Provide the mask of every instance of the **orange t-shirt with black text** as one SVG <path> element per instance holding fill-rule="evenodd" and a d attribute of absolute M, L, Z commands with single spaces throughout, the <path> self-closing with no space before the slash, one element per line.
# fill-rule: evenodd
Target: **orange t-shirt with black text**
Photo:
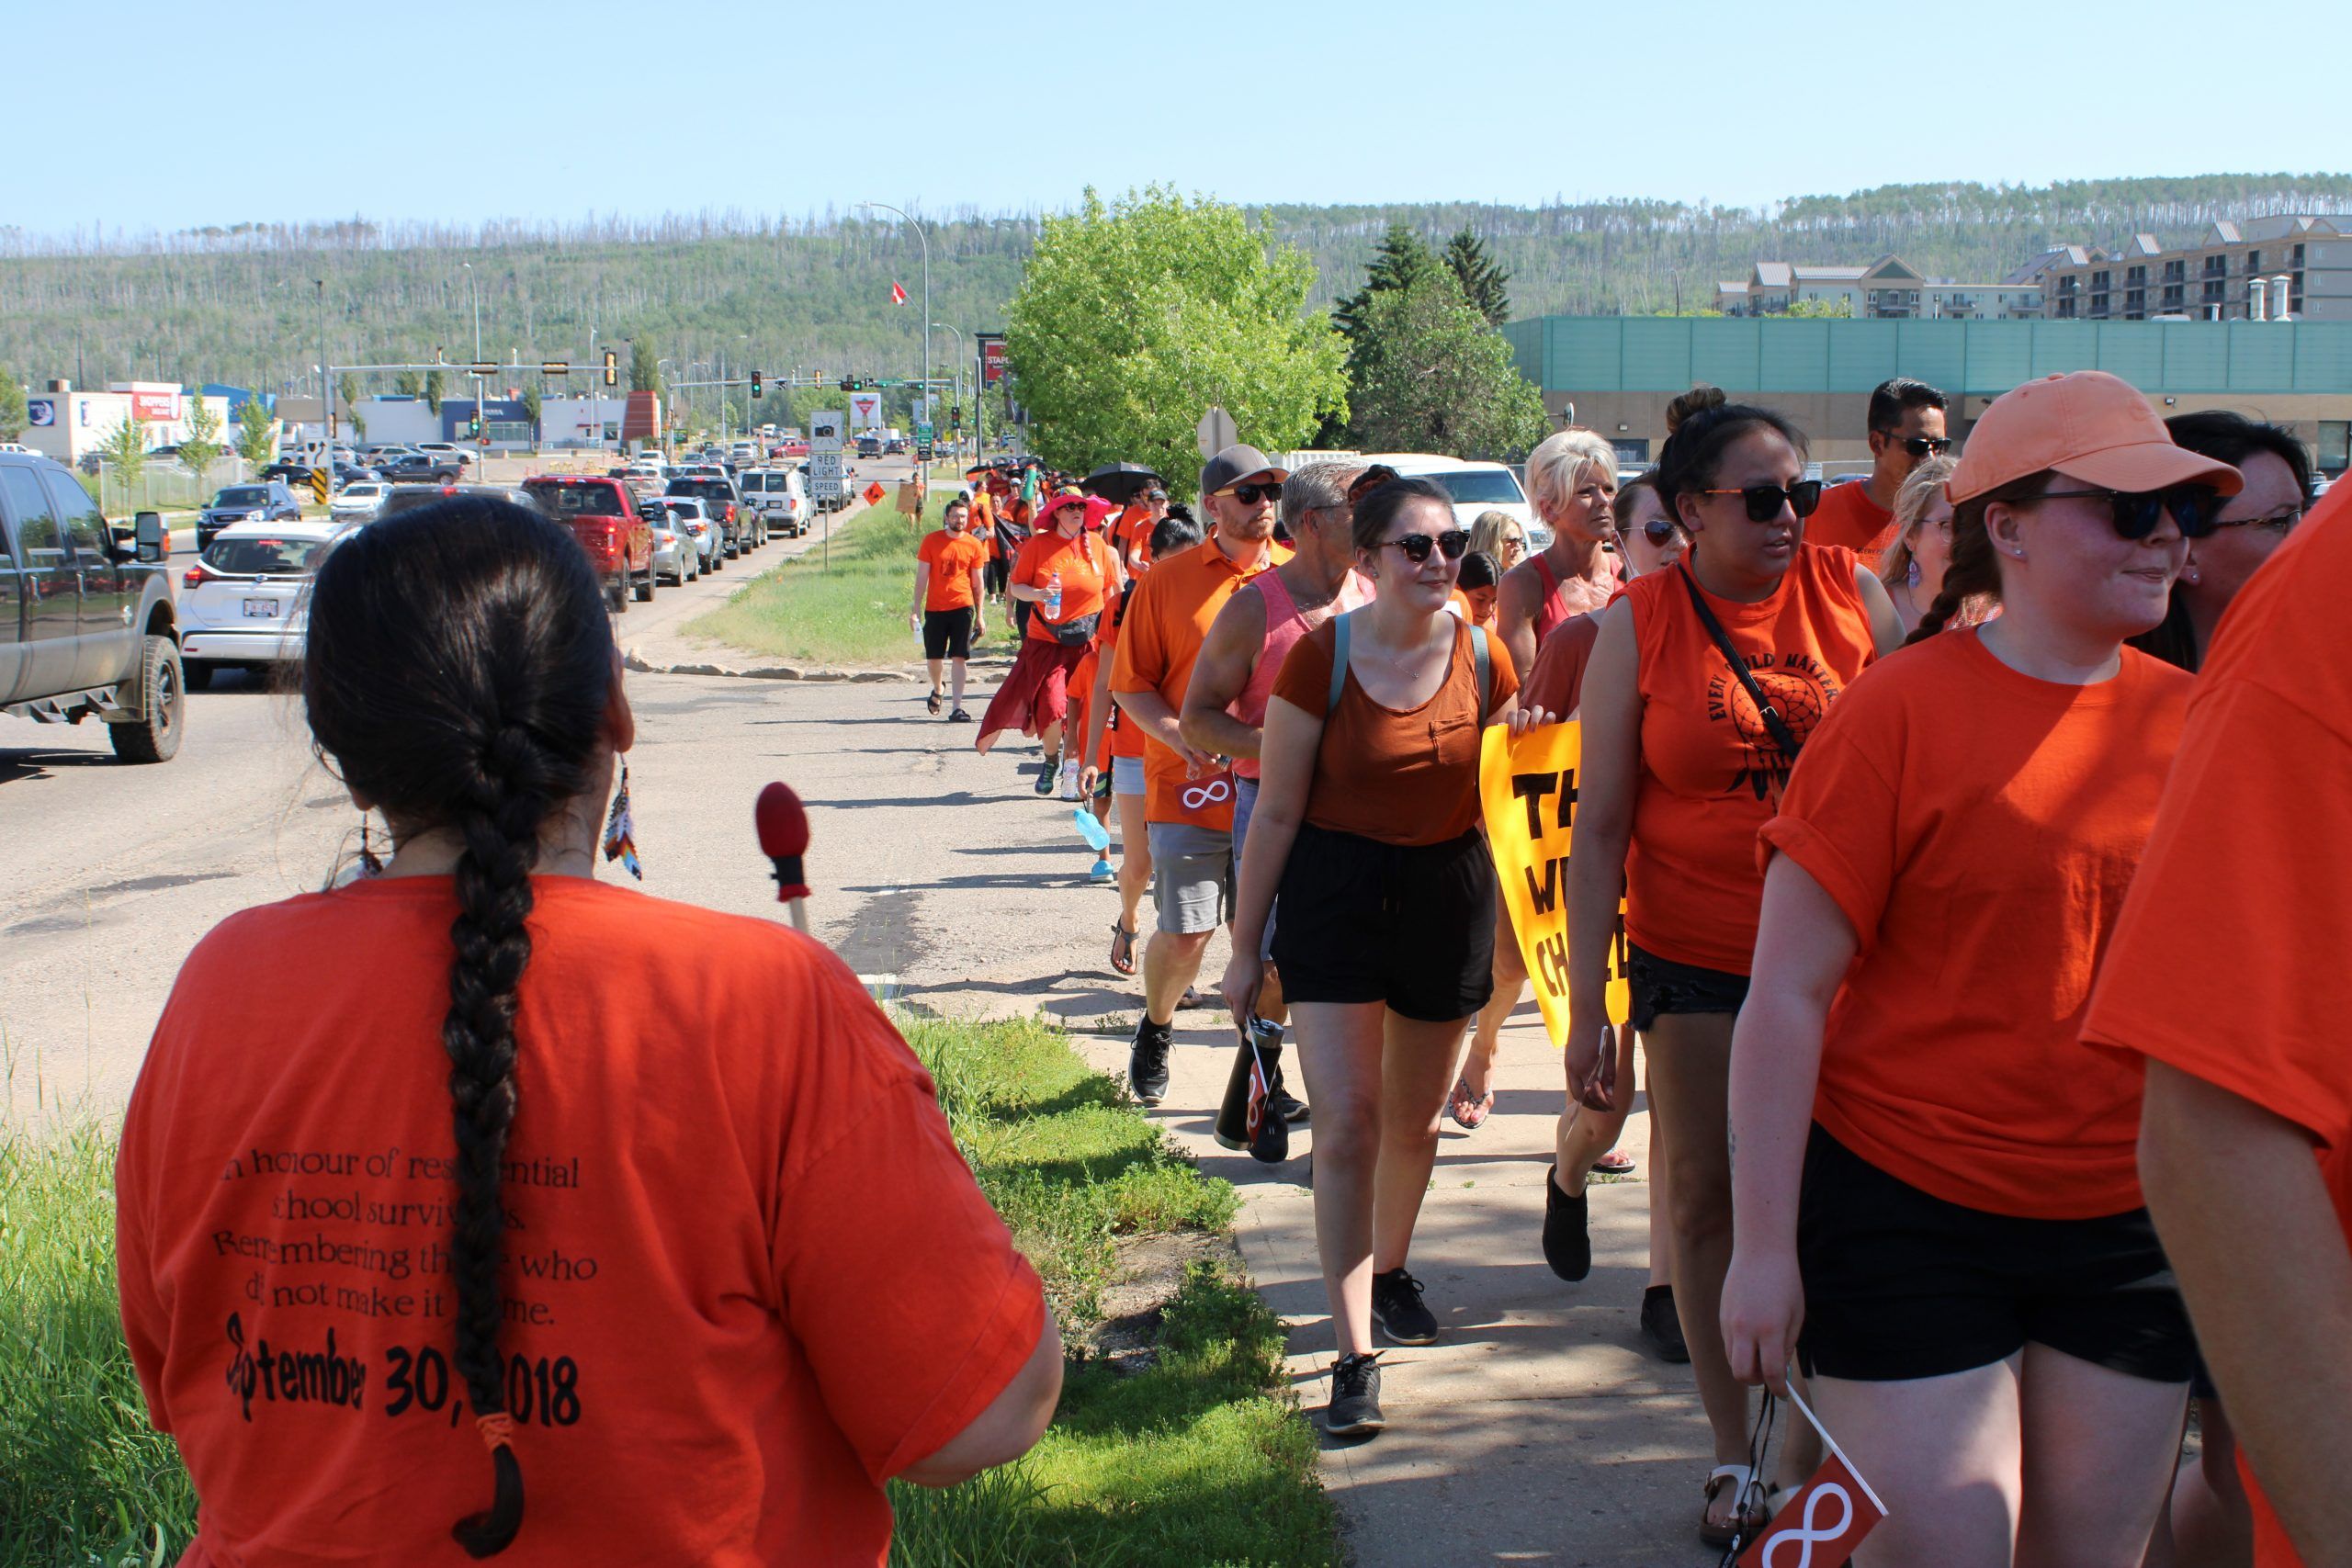
<path fill-rule="evenodd" d="M 972 607 L 976 603 L 971 573 L 984 569 L 986 552 L 971 535 L 951 533 L 943 529 L 928 534 L 918 546 L 918 561 L 932 568 L 926 585 L 924 609 L 931 612 L 944 612 Z"/>
<path fill-rule="evenodd" d="M 2307 1131 L 2347 1246 L 2352 1246 L 2352 1057 L 2345 1044 L 2352 1010 L 2352 903 L 2344 884 L 2352 858 L 2352 664 L 2346 660 L 2345 605 L 2352 596 L 2352 486 L 2338 486 L 2257 572 L 2227 610 L 2188 702 L 2188 720 L 2146 852 L 2118 922 L 2083 1032 L 2098 1055 L 2133 1063 L 2151 1056 L 2256 1104 Z M 2301 1568 L 2298 1554 L 2253 1475 L 2256 1568 Z"/>
<path fill-rule="evenodd" d="M 1679 566 L 1637 578 L 1620 592 L 1633 615 L 1637 647 L 1641 755 L 1627 863 L 1627 936 L 1632 942 L 1667 960 L 1736 975 L 1749 973 L 1761 896 L 1754 840 L 1791 765 L 1697 614 Z M 1849 550 L 1803 545 L 1771 596 L 1752 605 L 1706 594 L 1706 603 L 1802 746 L 1843 691 L 1876 656 L 1874 637 Z"/>
<path fill-rule="evenodd" d="M 1242 584 L 1292 557 L 1288 547 L 1269 540 L 1261 554 L 1237 562 L 1227 558 L 1214 535 L 1196 547 L 1154 563 L 1139 582 L 1122 626 L 1112 682 L 1113 692 L 1157 691 L 1172 710 L 1180 712 L 1197 657 L 1217 612 Z M 1190 778 L 1176 753 L 1146 736 L 1147 821 L 1189 824 L 1215 830 L 1231 829 L 1232 784 L 1222 773 L 1209 779 Z"/>
<path fill-rule="evenodd" d="M 1858 1156 L 1910 1185 L 1967 1208 L 2033 1219 L 2083 1219 L 2142 1207 L 2135 1159 L 2142 1084 L 2138 1073 L 2076 1043 L 2098 962 L 2146 842 L 2181 728 L 2191 676 L 2127 647 L 2114 678 L 2085 686 L 2041 681 L 2008 668 L 1969 628 L 1946 632 L 1891 655 L 1848 691 L 1803 751 L 1779 814 L 1762 829 L 1758 862 L 1785 853 L 1833 897 L 1856 932 L 1860 950 L 1828 1015 L 1814 1117 Z"/>
<path fill-rule="evenodd" d="M 1857 551 L 1871 572 L 1877 572 L 1882 553 L 1894 540 L 1893 513 L 1871 499 L 1865 479 L 1826 487 L 1815 512 L 1804 521 L 1804 540 L 1808 544 L 1825 547 L 1841 547 Z"/>
<path fill-rule="evenodd" d="M 1473 626 L 1448 614 L 1454 637 L 1447 673 L 1428 700 L 1408 710 L 1393 709 L 1376 702 L 1349 670 L 1338 705 L 1326 716 L 1336 647 L 1336 615 L 1302 637 L 1286 655 L 1272 694 L 1324 721 L 1304 818 L 1317 827 L 1404 846 L 1449 842 L 1476 828 L 1480 815 L 1478 778 L 1482 736 Z M 1518 680 L 1501 638 L 1488 634 L 1488 692 L 1484 709 L 1489 720 L 1518 693 Z"/>
<path fill-rule="evenodd" d="M 505 1217 L 500 1350 L 526 1501 L 520 1536 L 498 1561 L 519 1567 L 884 1562 L 892 1524 L 882 1483 L 955 1438 L 1005 1388 L 1039 1342 L 1041 1287 L 957 1155 L 928 1075 L 840 961 L 793 931 L 568 876 L 537 876 L 518 1002 L 516 1102 L 498 1197 Z M 443 1035 L 457 902 L 447 876 L 379 879 L 240 912 L 205 936 L 182 966 L 131 1096 L 117 1168 L 119 1281 L 125 1335 L 155 1426 L 175 1435 L 202 1506 L 188 1563 L 469 1562 L 449 1527 L 490 1504 L 492 1471 L 452 1360 L 456 1293 L 448 1268 L 455 1145 Z"/>
<path fill-rule="evenodd" d="M 1061 599 L 1058 624 L 1065 624 L 1102 611 L 1106 590 L 1114 584 L 1105 548 L 1097 537 L 1082 531 L 1076 538 L 1064 538 L 1057 530 L 1047 530 L 1023 542 L 1011 570 L 1010 582 L 1044 589 L 1056 571 L 1059 574 Z M 1033 640 L 1057 643 L 1046 619 L 1045 601 L 1033 601 L 1026 636 Z"/>

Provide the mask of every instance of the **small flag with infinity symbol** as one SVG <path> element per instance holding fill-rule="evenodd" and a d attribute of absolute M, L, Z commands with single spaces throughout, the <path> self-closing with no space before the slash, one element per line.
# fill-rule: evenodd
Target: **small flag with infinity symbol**
<path fill-rule="evenodd" d="M 1821 1435 L 1827 1455 L 1820 1469 L 1781 1502 L 1770 1521 L 1737 1560 L 1737 1568 L 1842 1568 L 1866 1536 L 1886 1515 L 1886 1508 L 1805 1404 L 1792 1391 L 1791 1401 Z"/>

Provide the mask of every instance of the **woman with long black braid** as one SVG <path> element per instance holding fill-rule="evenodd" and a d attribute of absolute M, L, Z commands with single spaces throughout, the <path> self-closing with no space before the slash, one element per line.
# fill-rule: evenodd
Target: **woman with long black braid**
<path fill-rule="evenodd" d="M 379 875 L 234 916 L 199 943 L 181 971 L 132 1096 L 118 1169 L 119 1269 L 126 1336 L 156 1425 L 175 1433 L 203 1506 L 187 1564 L 346 1561 L 572 1564 L 883 1562 L 891 1527 L 885 1479 L 945 1485 L 1027 1450 L 1057 1395 L 1061 1353 L 1036 1280 L 956 1154 L 928 1077 L 844 967 L 794 931 L 596 884 L 597 820 L 635 728 L 592 567 L 562 527 L 505 503 L 461 500 L 369 526 L 336 548 L 315 579 L 303 681 L 314 740 L 361 808 L 384 814 L 396 851 Z"/>

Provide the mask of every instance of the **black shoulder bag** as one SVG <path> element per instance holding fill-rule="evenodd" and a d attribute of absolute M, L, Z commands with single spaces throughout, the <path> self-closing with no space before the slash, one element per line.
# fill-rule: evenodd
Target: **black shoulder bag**
<path fill-rule="evenodd" d="M 1687 564 L 1678 562 L 1676 570 L 1686 587 L 1697 615 L 1715 644 L 1724 660 L 1752 701 L 1763 724 L 1791 764 L 1796 760 L 1801 743 L 1778 709 L 1765 696 L 1743 657 L 1738 653 L 1698 588 Z"/>

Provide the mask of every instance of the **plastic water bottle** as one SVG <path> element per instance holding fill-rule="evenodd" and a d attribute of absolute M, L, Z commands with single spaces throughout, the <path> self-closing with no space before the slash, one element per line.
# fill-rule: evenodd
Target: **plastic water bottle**
<path fill-rule="evenodd" d="M 1046 619 L 1050 623 L 1057 623 L 1061 620 L 1062 589 L 1060 574 L 1057 567 L 1049 575 L 1042 602 L 1043 612 Z"/>

